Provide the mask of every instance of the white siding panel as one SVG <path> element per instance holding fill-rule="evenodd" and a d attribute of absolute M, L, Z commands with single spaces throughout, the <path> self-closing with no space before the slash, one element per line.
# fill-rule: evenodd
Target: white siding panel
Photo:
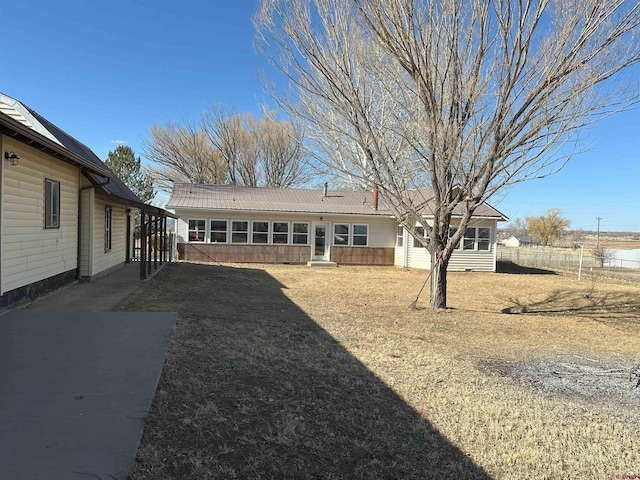
<path fill-rule="evenodd" d="M 116 204 L 96 194 L 95 201 L 93 224 L 93 256 L 91 262 L 92 267 L 91 276 L 96 275 L 113 267 L 125 263 L 126 257 L 126 206 L 120 204 Z M 105 221 L 105 206 L 109 204 L 112 208 L 112 247 L 110 251 L 105 251 L 104 247 Z"/>
<path fill-rule="evenodd" d="M 4 166 L 2 184 L 3 197 L 2 208 L 2 293 L 17 288 L 75 269 L 77 265 L 77 227 L 79 172 L 77 168 L 45 154 L 38 150 L 15 141 L 7 137 L 3 137 L 3 147 L 5 151 L 13 151 L 20 157 L 19 166 Z M 45 229 L 43 224 L 44 218 L 44 178 L 50 178 L 60 182 L 60 229 Z"/>

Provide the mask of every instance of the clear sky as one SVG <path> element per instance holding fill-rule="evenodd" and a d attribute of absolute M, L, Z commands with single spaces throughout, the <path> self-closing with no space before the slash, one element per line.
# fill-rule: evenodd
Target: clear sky
<path fill-rule="evenodd" d="M 202 110 L 216 102 L 237 110 L 258 113 L 262 104 L 274 105 L 257 80 L 268 64 L 252 48 L 254 31 L 250 19 L 258 4 L 257 0 L 184 0 L 180 2 L 161 0 L 111 0 L 107 2 L 83 0 L 39 0 L 19 1 L 1 0 L 0 13 L 3 19 L 0 65 L 0 91 L 23 102 L 88 146 L 102 159 L 121 142 L 130 145 L 138 155 L 142 154 L 141 142 L 152 124 L 198 118 Z M 593 231 L 597 226 L 596 217 L 602 217 L 602 231 L 640 231 L 640 110 L 615 115 L 586 133 L 592 148 L 575 158 L 557 175 L 513 187 L 491 203 L 511 219 L 540 215 L 550 208 L 561 208 L 574 227 Z"/>

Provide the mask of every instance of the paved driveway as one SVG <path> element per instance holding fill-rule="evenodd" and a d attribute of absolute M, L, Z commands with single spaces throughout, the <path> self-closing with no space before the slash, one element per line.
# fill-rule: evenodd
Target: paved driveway
<path fill-rule="evenodd" d="M 167 343 L 176 319 L 173 313 L 42 313 L 25 310 L 11 311 L 0 317 L 0 479 L 53 479 L 126 479 L 134 460 L 144 424 L 166 356 Z"/>

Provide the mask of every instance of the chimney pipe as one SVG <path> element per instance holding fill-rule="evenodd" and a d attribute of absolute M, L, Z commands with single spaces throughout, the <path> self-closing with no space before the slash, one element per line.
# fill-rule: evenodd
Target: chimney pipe
<path fill-rule="evenodd" d="M 373 195 L 372 193 L 373 199 L 373 206 L 374 210 L 378 211 L 379 197 L 379 189 L 378 184 L 374 184 L 373 189 Z"/>
<path fill-rule="evenodd" d="M 323 197 L 327 197 L 328 193 L 328 182 L 325 182 L 324 184 L 323 193 Z"/>

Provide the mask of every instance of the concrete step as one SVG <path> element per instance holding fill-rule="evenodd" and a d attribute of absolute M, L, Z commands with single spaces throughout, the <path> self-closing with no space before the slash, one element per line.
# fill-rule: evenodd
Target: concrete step
<path fill-rule="evenodd" d="M 329 261 L 322 261 L 315 260 L 317 261 L 308 261 L 307 264 L 308 266 L 316 268 L 335 268 L 337 267 L 337 263 Z"/>

